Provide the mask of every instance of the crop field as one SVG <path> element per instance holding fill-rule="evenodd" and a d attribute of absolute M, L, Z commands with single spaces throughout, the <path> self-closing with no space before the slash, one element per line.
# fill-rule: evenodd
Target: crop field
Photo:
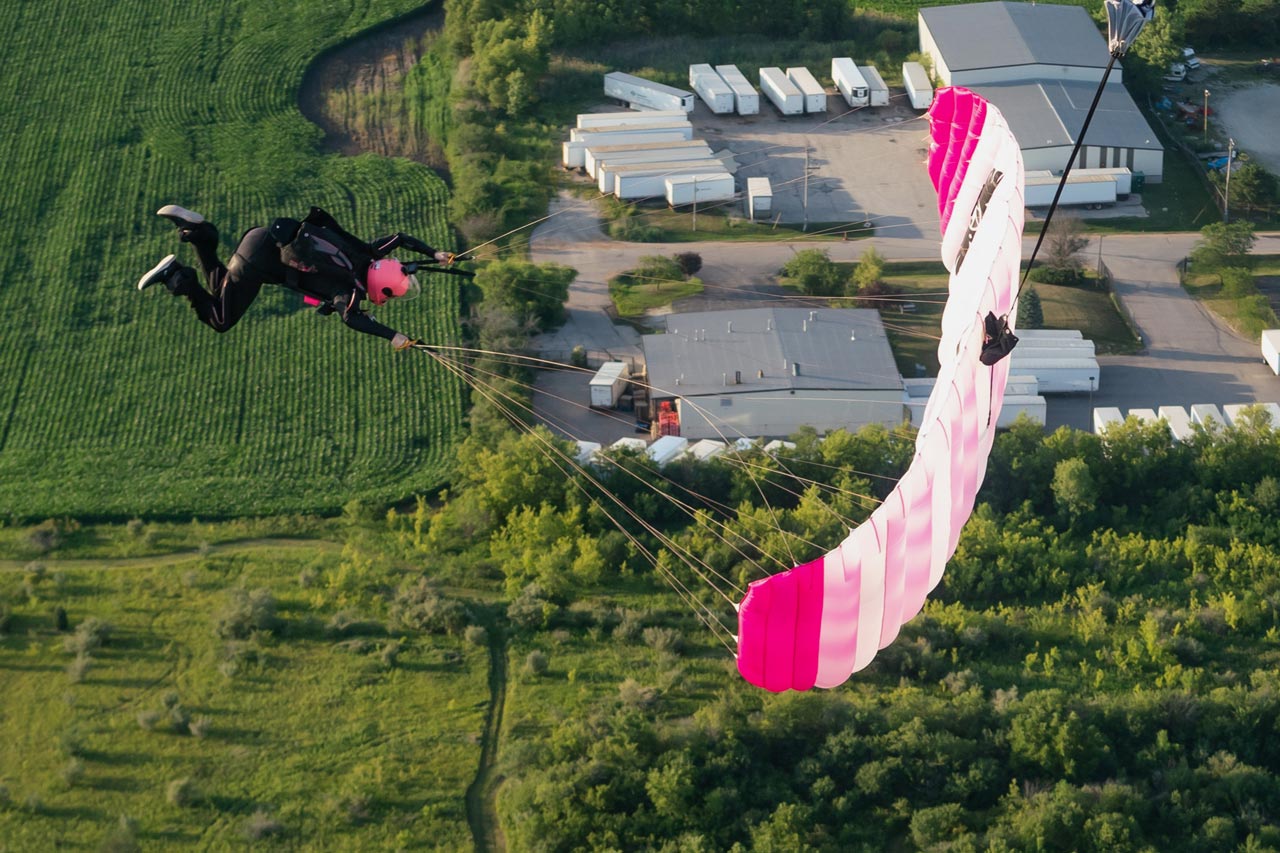
<path fill-rule="evenodd" d="M 0 518 L 171 516 L 181 518 L 332 510 L 355 498 L 392 499 L 438 486 L 462 419 L 464 388 L 419 352 L 394 353 L 385 341 L 346 330 L 340 319 L 316 317 L 285 291 L 268 287 L 239 326 L 221 337 L 199 323 L 184 300 L 171 298 L 160 286 L 142 295 L 133 290 L 139 276 L 170 251 L 192 264 L 193 253 L 153 211 L 171 201 L 196 209 L 221 227 L 224 258 L 244 230 L 280 215 L 302 216 L 312 204 L 327 208 L 353 232 L 368 238 L 401 230 L 447 248 L 446 186 L 431 170 L 410 161 L 317 155 L 320 133 L 297 109 L 297 89 L 308 62 L 329 45 L 418 5 L 410 0 L 194 4 L 175 2 L 53 0 L 16 6 L 0 35 L 0 186 L 0 308 L 9 319 L 0 330 Z M 379 320 L 413 337 L 446 344 L 458 337 L 458 279 L 438 276 L 424 282 L 427 298 L 379 312 Z"/>
<path fill-rule="evenodd" d="M 0 681 L 0 741 L 0 850 L 229 848 L 272 837 L 288 849 L 466 849 L 470 844 L 463 794 L 475 775 L 488 697 L 488 648 L 481 643 L 393 627 L 384 595 L 369 590 L 374 583 L 395 586 L 408 577 L 351 547 L 278 547 L 267 545 L 200 556 L 158 557 L 146 563 L 52 564 L 0 569 Z M 236 591 L 274 603 L 273 619 L 237 619 Z"/>

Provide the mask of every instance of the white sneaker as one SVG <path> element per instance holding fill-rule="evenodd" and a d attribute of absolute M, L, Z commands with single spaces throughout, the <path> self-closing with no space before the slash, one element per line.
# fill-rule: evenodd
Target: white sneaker
<path fill-rule="evenodd" d="M 137 284 L 137 290 L 142 291 L 155 284 L 165 282 L 178 267 L 175 254 L 168 255 L 142 277 Z"/>
<path fill-rule="evenodd" d="M 169 204 L 162 207 L 157 211 L 157 215 L 167 218 L 178 228 L 189 228 L 205 222 L 204 216 L 174 204 Z"/>

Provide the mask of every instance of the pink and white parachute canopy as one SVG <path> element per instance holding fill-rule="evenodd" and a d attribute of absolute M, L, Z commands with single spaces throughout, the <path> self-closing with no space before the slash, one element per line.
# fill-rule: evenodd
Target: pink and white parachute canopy
<path fill-rule="evenodd" d="M 927 170 L 938 194 L 944 262 L 950 274 L 949 295 L 942 319 L 939 377 L 927 404 L 911 466 L 886 500 L 833 551 L 808 563 L 751 584 L 739 608 L 738 669 L 750 683 L 772 691 L 838 686 L 895 639 L 902 625 L 919 613 L 953 553 L 983 478 L 1006 385 L 1009 359 L 983 364 L 984 321 L 989 313 L 1014 323 L 1023 223 L 1023 169 L 1018 145 L 998 110 L 969 90 L 957 87 L 938 90 L 929 115 L 932 136 Z"/>

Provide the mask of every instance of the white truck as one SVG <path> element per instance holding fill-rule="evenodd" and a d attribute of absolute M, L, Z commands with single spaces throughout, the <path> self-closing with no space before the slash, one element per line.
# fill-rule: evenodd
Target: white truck
<path fill-rule="evenodd" d="M 787 67 L 786 72 L 787 78 L 802 92 L 804 99 L 804 108 L 806 113 L 827 112 L 827 95 L 824 88 L 806 67 Z"/>
<path fill-rule="evenodd" d="M 666 201 L 669 206 L 676 207 L 695 203 L 729 201 L 735 196 L 735 182 L 733 176 L 724 171 L 703 173 L 691 175 L 669 176 L 664 179 Z"/>
<path fill-rule="evenodd" d="M 612 361 L 604 363 L 590 381 L 590 407 L 595 408 L 614 408 L 628 383 L 630 372 L 627 363 L 622 361 Z"/>
<path fill-rule="evenodd" d="M 704 140 L 681 140 L 669 142 L 649 142 L 638 144 L 606 145 L 591 145 L 586 148 L 584 154 L 584 169 L 592 177 L 597 177 L 597 166 L 600 161 L 611 162 L 621 162 L 621 158 L 641 158 L 651 156 L 660 159 L 662 155 L 681 151 L 698 153 L 710 152 L 710 148 Z"/>
<path fill-rule="evenodd" d="M 831 76 L 837 88 L 851 107 L 863 107 L 869 105 L 869 88 L 866 79 L 850 57 L 834 57 L 831 63 Z"/>
<path fill-rule="evenodd" d="M 594 129 L 572 129 L 570 139 L 562 144 L 562 161 L 565 168 L 585 168 L 585 152 L 587 148 L 596 145 L 641 144 L 647 142 L 663 142 L 686 141 L 692 139 L 692 127 L 687 121 L 682 124 L 671 124 L 640 126 L 612 126 Z"/>
<path fill-rule="evenodd" d="M 869 106 L 874 107 L 888 106 L 890 102 L 889 88 L 874 65 L 866 65 L 859 68 L 868 85 Z"/>
<path fill-rule="evenodd" d="M 1063 189 L 1059 204 L 1097 209 L 1115 203 L 1117 197 L 1115 177 L 1110 175 L 1089 174 L 1079 175 L 1072 171 Z M 1047 207 L 1051 204 L 1060 180 L 1060 176 L 1031 174 L 1025 177 L 1024 200 L 1025 207 Z"/>
<path fill-rule="evenodd" d="M 669 159 L 613 163 L 608 161 L 598 163 L 596 177 L 598 189 L 603 193 L 612 193 L 616 191 L 616 176 L 619 174 L 644 172 L 654 174 L 660 174 L 669 169 L 677 169 L 701 163 L 704 171 L 723 171 L 723 164 L 708 151 L 705 155 L 699 154 L 690 154 Z"/>
<path fill-rule="evenodd" d="M 714 114 L 728 114 L 733 112 L 735 107 L 735 99 L 733 90 L 709 64 L 695 64 L 689 66 L 689 82 L 694 91 Z"/>
<path fill-rule="evenodd" d="M 693 93 L 623 72 L 611 72 L 604 75 L 604 94 L 626 103 L 634 108 L 659 110 L 680 109 L 687 113 L 693 110 L 695 97 Z"/>
<path fill-rule="evenodd" d="M 772 192 L 770 179 L 766 177 L 749 177 L 747 181 L 747 213 L 750 220 L 769 216 L 772 211 Z"/>
<path fill-rule="evenodd" d="M 634 110 L 578 114 L 577 119 L 577 129 L 587 129 L 608 126 L 642 125 L 659 124 L 687 120 L 689 114 L 680 108 L 673 110 Z"/>
<path fill-rule="evenodd" d="M 759 113 L 759 94 L 746 77 L 736 66 L 737 65 L 716 65 L 714 69 L 734 92 L 736 112 L 740 115 L 755 115 Z"/>
<path fill-rule="evenodd" d="M 1263 359 L 1277 375 L 1280 375 L 1280 329 L 1271 329 L 1262 331 L 1261 340 L 1261 350 Z"/>
<path fill-rule="evenodd" d="M 927 73 L 922 65 L 918 62 L 909 61 L 903 63 L 902 72 L 904 87 L 913 108 L 917 110 L 925 110 L 931 106 L 933 99 L 933 89 Z"/>
<path fill-rule="evenodd" d="M 760 88 L 782 115 L 786 116 L 803 114 L 805 110 L 805 98 L 803 93 L 790 81 L 785 73 L 779 67 L 766 67 L 759 70 Z"/>

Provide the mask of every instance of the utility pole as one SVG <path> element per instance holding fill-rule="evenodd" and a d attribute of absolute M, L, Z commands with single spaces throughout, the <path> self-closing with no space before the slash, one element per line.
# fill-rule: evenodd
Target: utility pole
<path fill-rule="evenodd" d="M 1207 87 L 1204 91 L 1203 129 L 1204 127 L 1204 140 L 1207 144 L 1207 137 L 1209 121 L 1209 113 L 1208 102 L 1210 93 Z"/>
<path fill-rule="evenodd" d="M 805 151 L 804 178 L 803 189 L 803 224 L 802 231 L 807 231 L 807 209 L 808 195 L 809 173 L 809 146 L 806 138 Z"/>
<path fill-rule="evenodd" d="M 1100 278 L 1102 274 L 1102 255 L 1103 239 L 1105 235 L 1100 233 L 1098 239 L 1098 251 L 1097 272 Z"/>
<path fill-rule="evenodd" d="M 693 197 L 692 220 L 692 230 L 696 232 L 697 228 L 696 220 L 697 212 L 697 183 L 698 177 L 695 173 L 693 177 Z"/>
<path fill-rule="evenodd" d="M 1229 224 L 1230 180 L 1233 162 L 1234 142 L 1234 138 L 1229 138 L 1229 142 L 1227 158 L 1224 204 L 1224 224 Z"/>

